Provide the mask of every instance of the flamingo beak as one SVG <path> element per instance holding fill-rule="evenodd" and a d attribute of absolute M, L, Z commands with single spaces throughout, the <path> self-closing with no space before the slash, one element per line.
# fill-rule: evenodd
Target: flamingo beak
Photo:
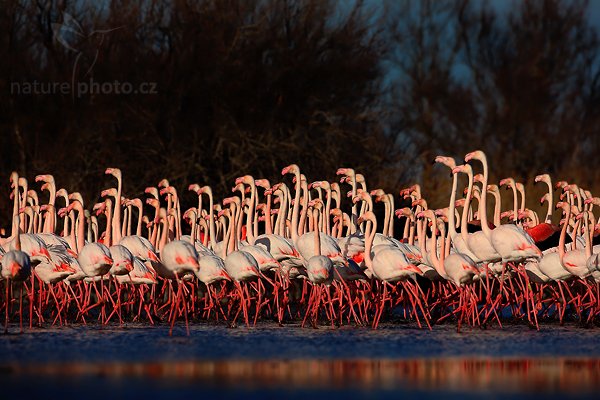
<path fill-rule="evenodd" d="M 12 262 L 10 266 L 11 275 L 13 278 L 17 276 L 19 274 L 21 267 L 17 262 Z"/>
<path fill-rule="evenodd" d="M 223 269 L 221 269 L 219 273 L 219 276 L 223 277 L 226 280 L 231 281 L 231 278 L 227 272 Z"/>
<path fill-rule="evenodd" d="M 154 283 L 157 283 L 157 281 L 153 274 L 149 271 L 145 273 L 143 277 L 150 280 Z"/>
<path fill-rule="evenodd" d="M 422 273 L 422 272 L 418 267 L 411 264 L 406 267 L 407 270 L 414 272 L 417 274 L 421 275 Z"/>
<path fill-rule="evenodd" d="M 41 248 L 40 252 L 39 252 L 40 254 L 45 256 L 49 259 L 50 259 L 50 255 L 47 249 L 45 248 Z"/>

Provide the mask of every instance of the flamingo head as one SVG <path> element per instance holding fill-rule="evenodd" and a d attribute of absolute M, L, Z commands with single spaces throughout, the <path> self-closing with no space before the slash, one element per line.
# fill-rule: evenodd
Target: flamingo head
<path fill-rule="evenodd" d="M 559 188 L 563 189 L 564 187 L 568 185 L 568 182 L 567 182 L 563 180 L 564 181 L 558 181 L 555 185 L 555 189 L 559 189 Z"/>
<path fill-rule="evenodd" d="M 105 211 L 106 205 L 104 202 L 102 202 L 94 204 L 93 209 L 94 213 L 95 211 L 97 216 L 98 215 Z"/>
<path fill-rule="evenodd" d="M 315 208 L 316 209 L 320 209 L 323 207 L 323 203 L 321 199 L 317 198 L 312 200 L 309 203 L 309 207 Z"/>
<path fill-rule="evenodd" d="M 35 182 L 49 182 L 49 177 L 51 177 L 51 175 L 40 174 L 35 177 Z"/>
<path fill-rule="evenodd" d="M 224 206 L 233 204 L 238 205 L 242 202 L 241 201 L 238 197 L 232 196 L 233 197 L 228 197 L 224 199 L 223 199 L 222 203 Z"/>
<path fill-rule="evenodd" d="M 263 179 L 256 179 L 255 181 L 255 185 L 263 188 L 268 190 L 271 186 L 269 180 L 267 179 L 261 178 Z"/>
<path fill-rule="evenodd" d="M 192 207 L 192 208 L 187 209 L 183 214 L 182 217 L 187 223 L 191 225 L 191 222 L 196 219 L 196 214 L 197 216 L 196 209 Z"/>
<path fill-rule="evenodd" d="M 230 215 L 231 213 L 229 209 L 223 209 L 218 212 L 218 218 L 225 217 L 231 216 Z"/>
<path fill-rule="evenodd" d="M 108 168 L 105 170 L 105 174 L 110 175 L 111 175 L 117 179 L 117 180 L 121 180 L 122 174 L 120 169 L 118 168 Z"/>
<path fill-rule="evenodd" d="M 295 164 L 291 164 L 283 168 L 281 173 L 282 175 L 291 174 L 299 174 L 300 170 L 298 166 Z"/>
<path fill-rule="evenodd" d="M 333 215 L 335 217 L 339 217 L 343 214 L 342 213 L 341 209 L 337 208 L 334 208 L 330 210 L 330 215 Z"/>
<path fill-rule="evenodd" d="M 155 187 L 146 187 L 144 191 L 146 194 L 150 194 L 152 196 L 157 199 L 159 198 L 159 193 L 157 188 Z"/>
<path fill-rule="evenodd" d="M 413 201 L 411 205 L 412 205 L 412 207 L 420 206 L 426 209 L 427 207 L 427 203 L 424 199 L 420 198 Z"/>
<path fill-rule="evenodd" d="M 169 186 L 162 188 L 159 193 L 161 194 L 159 195 L 163 195 L 167 194 L 176 197 L 177 193 L 176 189 L 172 186 Z"/>
<path fill-rule="evenodd" d="M 413 215 L 413 213 L 411 209 L 407 207 L 405 207 L 395 210 L 395 214 L 397 218 L 403 217 L 412 217 Z"/>
<path fill-rule="evenodd" d="M 109 188 L 111 189 L 106 189 L 101 192 L 101 197 L 105 197 L 110 196 L 115 197 L 117 194 L 117 190 L 114 188 Z"/>
<path fill-rule="evenodd" d="M 244 192 L 244 185 L 241 183 L 237 184 L 232 188 L 232 192 L 241 191 L 239 192 Z"/>
<path fill-rule="evenodd" d="M 188 186 L 188 190 L 191 191 L 192 191 L 198 194 L 199 189 L 200 191 L 200 186 L 198 184 L 194 183 Z"/>
<path fill-rule="evenodd" d="M 147 200 L 146 198 L 146 203 L 151 206 L 158 209 L 160 205 L 160 201 L 158 199 L 152 198 L 148 198 Z"/>
<path fill-rule="evenodd" d="M 143 203 L 142 203 L 141 199 L 137 198 L 132 198 L 134 199 L 128 200 L 128 203 L 130 203 L 126 205 L 130 205 L 129 204 L 136 206 L 137 208 L 141 208 L 143 207 Z"/>
<path fill-rule="evenodd" d="M 465 157 L 465 162 L 468 162 L 473 159 L 480 161 L 484 161 L 486 158 L 486 157 L 484 152 L 480 150 L 476 150 L 467 154 Z"/>
<path fill-rule="evenodd" d="M 200 192 L 205 194 L 209 196 L 210 197 L 212 197 L 212 188 L 210 186 L 206 185 L 200 188 Z"/>
<path fill-rule="evenodd" d="M 559 208 L 566 212 L 567 211 L 570 209 L 570 204 L 567 202 L 562 201 L 558 201 L 555 206 L 556 209 L 560 209 Z"/>
<path fill-rule="evenodd" d="M 458 173 L 463 173 L 467 174 L 472 173 L 472 167 L 468 164 L 462 164 L 464 165 L 459 165 L 454 168 L 453 168 L 452 172 L 453 174 Z"/>
<path fill-rule="evenodd" d="M 447 208 L 437 209 L 434 212 L 434 214 L 438 217 L 446 216 L 447 214 L 448 208 L 446 207 Z"/>
<path fill-rule="evenodd" d="M 499 186 L 506 186 L 508 190 L 509 189 L 512 188 L 515 182 L 513 178 L 512 177 L 508 177 L 501 180 L 500 179 Z"/>
<path fill-rule="evenodd" d="M 18 184 L 19 178 L 18 173 L 15 171 L 13 171 L 10 176 L 11 188 L 13 188 Z"/>
<path fill-rule="evenodd" d="M 433 161 L 436 163 L 440 163 L 445 165 L 451 169 L 453 169 L 456 165 L 456 163 L 453 157 L 441 156 L 436 156 L 435 160 Z"/>
<path fill-rule="evenodd" d="M 522 193 L 524 192 L 524 187 L 523 183 L 519 182 L 515 182 L 515 186 L 518 191 Z"/>
<path fill-rule="evenodd" d="M 579 193 L 579 190 L 577 185 L 575 184 L 568 184 L 570 185 L 565 185 L 563 188 L 563 192 L 568 192 L 572 194 L 573 194 L 576 198 Z"/>
<path fill-rule="evenodd" d="M 488 186 L 487 184 L 487 191 L 491 193 L 499 193 L 499 189 L 497 185 L 493 184 L 489 184 Z"/>
<path fill-rule="evenodd" d="M 83 204 L 83 196 L 78 192 L 73 192 L 68 195 L 68 199 L 73 202 L 78 202 L 82 204 Z M 116 195 L 116 192 L 115 193 Z"/>
<path fill-rule="evenodd" d="M 551 182 L 551 178 L 550 178 L 549 174 L 539 174 L 541 175 L 537 175 L 534 180 L 535 183 L 542 182 L 548 183 Z"/>
<path fill-rule="evenodd" d="M 357 221 L 358 224 L 360 224 L 367 221 L 376 222 L 376 218 L 373 212 L 372 211 L 368 211 L 360 216 Z"/>
<path fill-rule="evenodd" d="M 246 185 L 250 185 L 255 184 L 254 178 L 250 175 L 245 175 L 241 177 L 238 177 L 236 180 L 236 185 L 240 183 L 242 183 Z"/>
<path fill-rule="evenodd" d="M 348 177 L 350 177 L 354 175 L 355 173 L 353 169 L 351 168 L 340 168 L 336 171 L 336 175 L 344 175 Z"/>
<path fill-rule="evenodd" d="M 370 191 L 370 195 L 376 198 L 374 199 L 378 202 L 382 201 L 385 196 L 385 192 L 381 189 L 375 189 Z"/>

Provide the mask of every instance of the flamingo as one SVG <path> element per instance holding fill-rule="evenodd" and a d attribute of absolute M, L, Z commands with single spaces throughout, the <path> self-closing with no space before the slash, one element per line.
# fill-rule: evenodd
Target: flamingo
<path fill-rule="evenodd" d="M 314 248 L 316 254 L 309 258 L 306 265 L 307 277 L 312 284 L 307 310 L 304 321 L 311 311 L 313 315 L 312 320 L 313 327 L 316 327 L 318 315 L 319 307 L 322 300 L 323 292 L 323 286 L 330 286 L 333 280 L 333 263 L 332 259 L 321 254 L 321 243 L 320 232 L 318 222 L 320 214 L 319 210 L 314 208 L 314 202 L 312 205 L 312 212 L 313 224 L 315 228 L 313 237 L 314 239 Z M 333 324 L 334 313 L 331 303 L 331 298 L 328 290 L 326 288 L 326 294 L 329 300 L 331 320 Z"/>
<path fill-rule="evenodd" d="M 384 244 L 373 247 L 374 238 L 377 227 L 377 221 L 375 216 L 372 211 L 369 211 L 359 217 L 356 223 L 370 222 L 366 225 L 365 258 L 365 262 L 367 266 L 372 272 L 375 277 L 384 283 L 384 292 L 378 314 L 374 320 L 373 326 L 377 327 L 383 307 L 383 303 L 387 297 L 387 288 L 388 284 L 402 281 L 415 280 L 415 274 L 420 274 L 421 270 L 408 261 L 404 253 L 394 246 Z M 413 292 L 414 300 L 420 304 L 417 295 Z M 429 327 L 429 323 L 426 318 L 426 320 Z"/>
<path fill-rule="evenodd" d="M 500 225 L 493 230 L 490 230 L 487 224 L 486 195 L 486 190 L 482 191 L 480 209 L 482 230 L 487 238 L 491 243 L 496 252 L 501 255 L 502 263 L 521 261 L 530 258 L 535 258 L 539 259 L 543 253 L 538 249 L 533 240 L 523 229 L 511 224 Z M 485 155 L 482 151 L 478 150 L 467 154 L 464 161 L 477 160 L 481 162 L 483 166 L 483 186 L 487 188 L 488 170 L 487 159 Z"/>
<path fill-rule="evenodd" d="M 9 291 L 12 287 L 12 282 L 25 282 L 30 276 L 32 267 L 29 255 L 25 252 L 21 250 L 21 235 L 19 232 L 20 220 L 19 215 L 17 212 L 13 217 L 13 231 L 16 232 L 12 243 L 13 249 L 3 254 L 1 261 L 1 277 L 8 282 L 5 283 L 5 304 L 6 308 L 5 313 L 5 333 L 8 333 L 9 312 L 10 296 Z M 22 334 L 23 326 L 22 319 L 23 315 L 22 304 L 22 292 L 19 295 L 19 306 L 20 328 Z M 14 192 L 16 205 L 15 209 L 19 209 L 19 199 L 17 181 L 18 180 L 14 179 Z M 12 177 L 17 177 L 14 171 Z M 30 302 L 32 301 L 32 296 L 29 296 Z"/>
<path fill-rule="evenodd" d="M 176 240 L 166 243 L 169 229 L 169 219 L 166 210 L 160 209 L 159 214 L 164 223 L 163 228 L 163 235 L 161 238 L 161 250 L 160 255 L 162 263 L 167 271 L 174 275 L 178 285 L 176 297 L 171 312 L 172 317 L 169 335 L 172 335 L 173 326 L 179 310 L 179 302 L 182 295 L 182 288 L 183 284 L 181 277 L 188 272 L 197 273 L 199 269 L 198 254 L 195 248 L 190 242 L 181 240 Z M 189 336 L 189 326 L 187 316 L 187 308 L 185 300 L 184 303 L 184 312 L 186 323 L 186 331 Z M 171 208 L 171 215 L 174 216 L 175 211 Z"/>
<path fill-rule="evenodd" d="M 242 283 L 259 277 L 259 270 L 257 262 L 251 254 L 242 250 L 237 250 L 237 244 L 235 238 L 235 224 L 231 209 L 224 209 L 219 214 L 229 219 L 226 237 L 226 244 L 224 252 L 224 263 L 225 269 L 230 277 L 234 280 L 242 306 L 233 320 L 233 324 L 237 318 L 239 311 L 243 311 L 246 325 L 249 325 L 248 311 L 250 299 L 244 299 L 244 294 L 248 295 L 247 291 L 247 287 L 242 288 Z"/>

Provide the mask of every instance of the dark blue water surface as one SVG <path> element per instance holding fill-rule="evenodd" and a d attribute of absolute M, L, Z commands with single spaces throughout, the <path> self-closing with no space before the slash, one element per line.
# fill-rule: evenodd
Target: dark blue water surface
<path fill-rule="evenodd" d="M 458 333 L 455 326 L 435 326 L 431 332 L 406 325 L 385 324 L 376 330 L 363 327 L 348 326 L 339 328 L 322 327 L 317 329 L 261 323 L 255 327 L 229 328 L 223 325 L 199 324 L 191 326 L 191 336 L 185 336 L 185 329 L 177 327 L 172 338 L 168 336 L 168 327 L 129 324 L 121 327 L 77 326 L 32 329 L 23 334 L 0 335 L 0 384 L 4 388 L 2 398 L 81 397 L 84 392 L 86 399 L 127 398 L 163 398 L 201 396 L 205 398 L 298 398 L 315 397 L 343 399 L 409 396 L 432 398 L 447 397 L 548 398 L 596 398 L 600 392 L 600 330 L 569 326 L 547 325 L 536 331 L 520 325 L 484 330 L 467 328 Z"/>

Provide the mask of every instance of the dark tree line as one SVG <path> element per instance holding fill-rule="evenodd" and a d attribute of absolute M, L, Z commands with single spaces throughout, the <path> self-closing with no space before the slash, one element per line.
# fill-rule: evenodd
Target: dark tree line
<path fill-rule="evenodd" d="M 491 166 L 491 178 L 496 181 L 507 176 L 526 181 L 531 190 L 534 175 L 547 172 L 557 178 L 573 181 L 596 191 L 600 189 L 600 160 L 596 155 L 600 149 L 600 73 L 599 44 L 596 28 L 590 25 L 587 2 L 551 0 L 529 1 L 512 1 L 505 14 L 485 2 L 455 1 L 432 1 L 396 3 L 399 11 L 393 15 L 411 15 L 408 21 L 403 17 L 392 20 L 388 32 L 396 46 L 390 60 L 400 74 L 391 84 L 391 109 L 397 112 L 391 123 L 392 131 L 398 133 L 403 147 L 414 158 L 408 166 L 408 175 L 424 182 L 429 194 L 445 200 L 449 189 L 448 171 L 430 165 L 430 161 L 438 152 L 460 156 L 475 148 L 486 150 Z"/>
<path fill-rule="evenodd" d="M 100 3 L 62 0 L 0 0 L 0 179 L 14 169 L 31 179 L 38 173 L 54 173 L 59 187 L 81 191 L 88 203 L 111 181 L 101 178 L 106 166 L 119 166 L 124 172 L 126 196 L 142 195 L 144 187 L 166 177 L 181 189 L 193 181 L 212 185 L 220 195 L 227 193 L 235 178 L 245 173 L 277 180 L 281 167 L 296 161 L 311 179 L 332 178 L 338 166 L 352 166 L 366 175 L 370 185 L 393 191 L 414 181 L 424 183 L 428 195 L 438 199 L 438 207 L 447 194 L 448 176 L 429 164 L 437 153 L 460 156 L 479 146 L 489 154 L 494 179 L 510 175 L 530 181 L 534 175 L 545 171 L 599 190 L 599 86 L 598 42 L 596 30 L 588 21 L 586 2 L 559 0 L 513 2 L 505 14 L 480 1 L 394 1 L 375 3 L 311 0 L 113 0 Z M 16 85 L 35 81 L 69 83 L 73 90 L 80 83 L 121 82 L 140 89 L 145 82 L 155 85 L 155 93 L 108 94 L 96 93 L 15 93 Z M 3 226 L 9 218 L 8 194 L 0 196 Z"/>

